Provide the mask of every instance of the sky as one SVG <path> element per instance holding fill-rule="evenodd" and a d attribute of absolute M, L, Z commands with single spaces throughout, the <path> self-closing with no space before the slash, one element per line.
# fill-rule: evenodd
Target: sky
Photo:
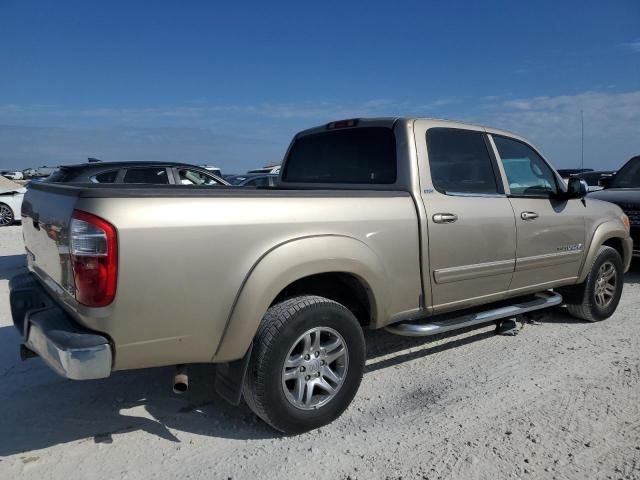
<path fill-rule="evenodd" d="M 423 116 L 463 120 L 511 130 L 529 138 L 557 168 L 578 167 L 581 160 L 580 114 L 584 116 L 584 167 L 614 169 L 640 150 L 640 4 L 637 0 L 513 2 L 351 1 L 296 2 L 144 1 L 59 1 L 1 0 L 0 5 L 0 169 L 83 162 L 88 156 L 109 160 L 169 160 L 215 165 L 230 173 L 280 161 L 294 132 L 337 119 L 367 116 Z"/>

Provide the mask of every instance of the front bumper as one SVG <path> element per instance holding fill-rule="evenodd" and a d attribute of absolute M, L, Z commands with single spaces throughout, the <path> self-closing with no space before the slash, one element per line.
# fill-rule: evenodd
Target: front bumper
<path fill-rule="evenodd" d="M 12 278 L 9 285 L 11 310 L 14 324 L 22 336 L 24 346 L 36 354 L 57 373 L 69 379 L 82 380 L 105 378 L 111 374 L 113 358 L 113 350 L 107 337 L 78 325 L 61 307 L 57 306 L 31 273 L 27 273 Z"/>

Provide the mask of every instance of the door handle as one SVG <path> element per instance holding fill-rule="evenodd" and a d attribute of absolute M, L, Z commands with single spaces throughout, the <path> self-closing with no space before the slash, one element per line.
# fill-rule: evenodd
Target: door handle
<path fill-rule="evenodd" d="M 457 215 L 450 213 L 436 213 L 438 214 L 434 214 L 432 218 L 435 223 L 438 223 L 442 224 L 447 223 L 451 223 L 456 222 L 458 218 Z"/>
<path fill-rule="evenodd" d="M 535 212 L 527 211 L 521 213 L 521 218 L 526 221 L 531 220 L 537 219 L 539 215 Z"/>

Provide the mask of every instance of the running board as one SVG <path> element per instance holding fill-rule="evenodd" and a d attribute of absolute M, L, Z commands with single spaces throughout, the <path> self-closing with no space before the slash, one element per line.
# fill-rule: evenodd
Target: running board
<path fill-rule="evenodd" d="M 501 319 L 511 317 L 532 311 L 559 305 L 562 303 L 562 295 L 551 291 L 537 294 L 524 300 L 521 300 L 513 304 L 499 307 L 488 310 L 471 313 L 458 317 L 439 320 L 434 319 L 428 323 L 402 322 L 387 326 L 386 330 L 394 334 L 404 336 L 428 336 L 465 328 L 470 326 L 488 323 Z"/>

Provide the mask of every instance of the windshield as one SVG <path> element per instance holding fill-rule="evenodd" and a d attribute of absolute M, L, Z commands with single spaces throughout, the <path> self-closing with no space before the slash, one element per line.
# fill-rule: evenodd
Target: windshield
<path fill-rule="evenodd" d="M 615 176 L 611 184 L 611 188 L 640 188 L 640 156 L 631 159 L 621 168 Z"/>

